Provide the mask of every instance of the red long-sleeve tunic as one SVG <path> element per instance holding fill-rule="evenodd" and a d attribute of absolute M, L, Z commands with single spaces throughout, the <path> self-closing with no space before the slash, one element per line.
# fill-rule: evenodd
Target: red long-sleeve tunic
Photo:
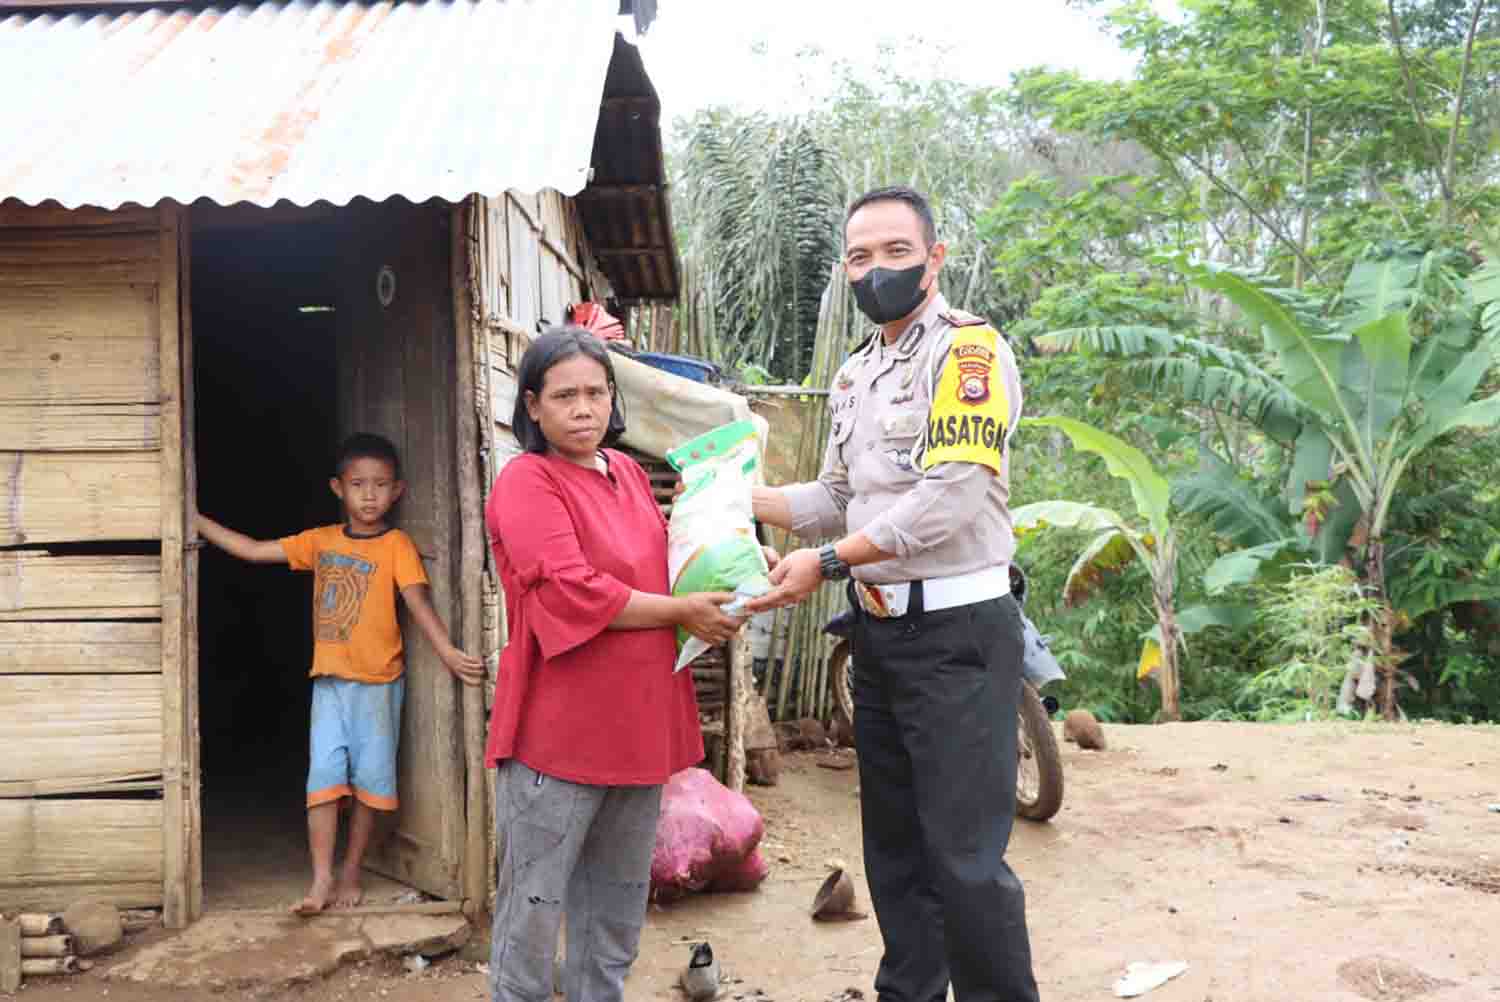
<path fill-rule="evenodd" d="M 665 524 L 642 467 L 620 452 L 604 449 L 609 475 L 549 455 L 525 454 L 510 461 L 498 477 L 486 509 L 486 524 L 505 596 L 509 638 L 501 659 L 485 757 L 491 766 L 514 757 L 537 771 L 569 781 L 597 785 L 653 785 L 702 760 L 703 748 L 691 671 L 671 672 L 676 653 L 673 629 L 606 630 L 635 591 L 669 594 Z"/>

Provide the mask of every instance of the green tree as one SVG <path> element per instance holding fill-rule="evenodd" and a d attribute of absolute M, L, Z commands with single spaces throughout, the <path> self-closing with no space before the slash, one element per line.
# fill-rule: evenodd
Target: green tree
<path fill-rule="evenodd" d="M 1196 285 L 1231 300 L 1261 337 L 1272 365 L 1263 367 L 1248 355 L 1154 327 L 1092 328 L 1056 332 L 1042 339 L 1046 343 L 1138 358 L 1133 372 L 1149 384 L 1164 385 L 1203 405 L 1252 422 L 1292 453 L 1286 496 L 1291 514 L 1306 516 L 1304 538 L 1288 535 L 1227 556 L 1209 572 L 1219 585 L 1230 583 L 1284 550 L 1316 540 L 1325 560 L 1337 561 L 1351 545 L 1381 611 L 1369 625 L 1375 649 L 1362 693 L 1379 676 L 1378 705 L 1387 719 L 1397 716 L 1397 657 L 1391 637 L 1398 623 L 1389 600 L 1385 543 L 1393 504 L 1413 463 L 1444 436 L 1460 428 L 1489 428 L 1500 422 L 1500 392 L 1475 400 L 1473 395 L 1500 356 L 1500 261 L 1493 260 L 1465 281 L 1442 267 L 1441 255 L 1391 251 L 1364 259 L 1352 270 L 1329 320 L 1294 292 L 1218 268 L 1181 265 Z M 1225 466 L 1200 476 L 1198 509 L 1216 513 L 1228 522 L 1250 521 L 1263 536 L 1276 532 L 1277 521 L 1261 506 L 1251 506 Z"/>
<path fill-rule="evenodd" d="M 1071 607 L 1093 596 L 1102 580 L 1137 559 L 1150 571 L 1157 626 L 1153 636 L 1146 640 L 1141 659 L 1142 675 L 1155 669 L 1161 696 L 1163 720 L 1181 719 L 1179 649 L 1181 634 L 1175 606 L 1178 542 L 1169 516 L 1170 486 L 1140 451 L 1112 435 L 1070 418 L 1054 416 L 1022 419 L 1025 426 L 1057 429 L 1066 435 L 1076 449 L 1101 456 L 1109 473 L 1127 483 L 1143 526 L 1137 526 L 1109 509 L 1070 500 L 1041 501 L 1021 506 L 1012 513 L 1018 535 L 1050 527 L 1093 533 L 1093 538 L 1076 559 L 1064 585 L 1064 602 Z"/>
<path fill-rule="evenodd" d="M 1496 207 L 1494 137 L 1489 97 L 1500 83 L 1500 43 L 1482 17 L 1482 0 L 1465 4 L 1461 30 L 1453 3 L 1404 36 L 1397 7 L 1368 0 L 1334 5 L 1326 0 L 1193 0 L 1179 23 L 1163 19 L 1143 0 L 1099 5 L 1118 40 L 1140 58 L 1139 71 L 1126 82 L 1093 82 L 1068 73 L 1033 71 L 1017 81 L 1017 100 L 1031 115 L 1048 118 L 1059 130 L 1138 144 L 1153 155 L 1160 175 L 1184 203 L 1195 202 L 1204 231 L 1199 255 L 1209 261 L 1277 271 L 1299 288 L 1307 281 L 1332 283 L 1356 248 L 1395 230 L 1414 238 L 1462 240 L 1461 227 L 1486 218 Z"/>
<path fill-rule="evenodd" d="M 685 278 L 684 341 L 714 361 L 736 370 L 756 365 L 781 382 L 798 382 L 812 362 L 820 298 L 840 246 L 839 185 L 828 150 L 805 122 L 713 112 L 701 115 L 687 126 L 681 151 L 673 159 L 674 188 L 684 223 L 682 240 Z"/>

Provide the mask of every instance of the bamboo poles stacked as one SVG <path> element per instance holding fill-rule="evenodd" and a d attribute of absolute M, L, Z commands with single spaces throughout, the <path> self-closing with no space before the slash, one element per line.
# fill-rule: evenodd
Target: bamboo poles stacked
<path fill-rule="evenodd" d="M 75 938 L 66 931 L 61 917 L 56 915 L 23 913 L 12 919 L 0 918 L 0 992 L 13 993 L 20 989 L 23 978 L 77 973 L 92 968 L 92 963 L 79 957 Z"/>
<path fill-rule="evenodd" d="M 828 583 L 802 603 L 791 610 L 778 610 L 774 619 L 768 669 L 763 676 L 761 694 L 777 720 L 812 717 L 826 722 L 834 707 L 827 664 L 832 645 L 823 637 L 823 628 L 830 618 L 845 607 L 846 599 L 842 583 Z M 821 301 L 809 386 L 820 390 L 829 386 L 846 355 L 850 340 L 851 297 L 839 263 L 835 263 Z M 803 482 L 815 479 L 819 473 L 832 421 L 823 395 L 810 395 L 799 399 L 804 410 L 803 431 L 796 454 L 796 478 Z M 790 546 L 783 536 L 784 549 Z"/>

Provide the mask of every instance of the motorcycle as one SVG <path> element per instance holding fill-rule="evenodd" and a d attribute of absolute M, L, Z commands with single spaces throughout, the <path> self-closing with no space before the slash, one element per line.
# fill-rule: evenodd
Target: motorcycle
<path fill-rule="evenodd" d="M 1018 746 L 1016 815 L 1034 821 L 1046 821 L 1056 814 L 1062 804 L 1064 784 L 1061 755 L 1050 718 L 1060 705 L 1052 695 L 1042 695 L 1040 690 L 1066 676 L 1048 648 L 1046 639 L 1024 613 L 1026 580 L 1023 572 L 1013 564 L 1010 568 L 1011 593 L 1022 609 L 1024 642 L 1021 691 L 1018 716 Z M 851 638 L 855 613 L 851 610 L 836 615 L 823 629 L 838 642 L 830 656 L 829 671 L 837 711 L 851 730 L 854 714 L 851 662 Z"/>

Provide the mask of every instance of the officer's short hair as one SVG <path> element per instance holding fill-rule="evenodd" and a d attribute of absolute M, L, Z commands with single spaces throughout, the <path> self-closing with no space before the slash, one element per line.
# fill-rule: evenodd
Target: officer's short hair
<path fill-rule="evenodd" d="M 858 210 L 872 203 L 894 201 L 906 204 L 919 218 L 922 224 L 924 238 L 929 248 L 937 242 L 935 219 L 929 202 L 925 196 L 909 186 L 898 185 L 878 188 L 867 192 L 853 201 L 848 208 L 845 221 L 846 227 L 849 221 Z"/>

